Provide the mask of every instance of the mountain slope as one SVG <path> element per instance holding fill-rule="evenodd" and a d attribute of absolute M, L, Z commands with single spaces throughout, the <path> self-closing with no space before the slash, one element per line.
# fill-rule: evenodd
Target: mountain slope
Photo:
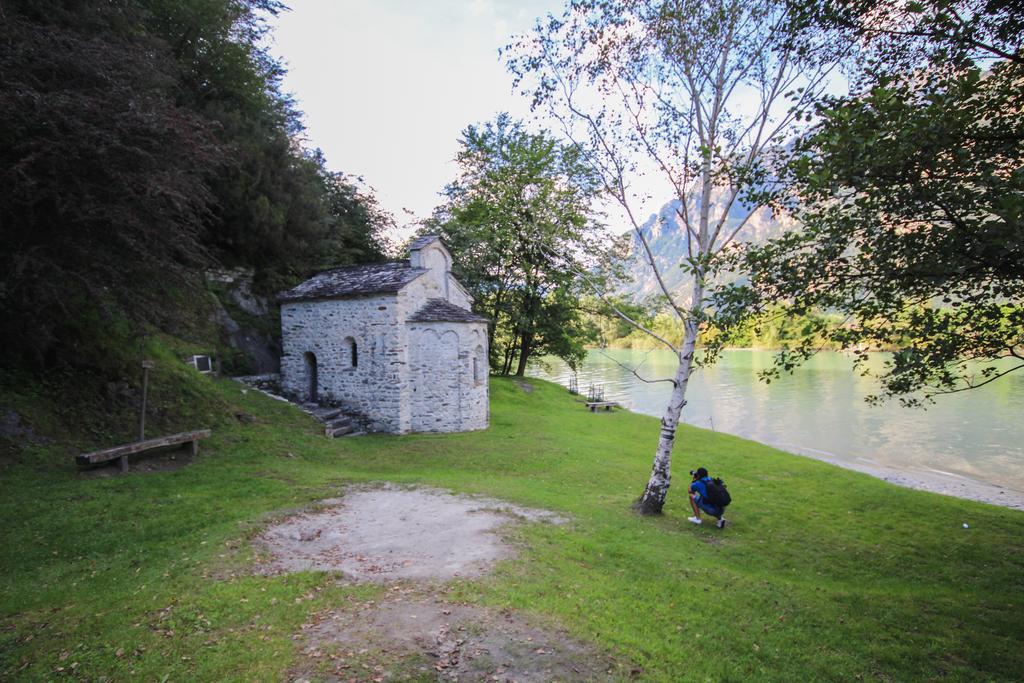
<path fill-rule="evenodd" d="M 681 201 L 674 199 L 665 204 L 642 225 L 640 230 L 649 247 L 654 261 L 668 290 L 680 296 L 680 303 L 688 302 L 688 276 L 683 267 L 689 256 L 688 247 L 690 239 L 680 215 Z M 638 300 L 662 294 L 655 275 L 649 263 L 639 236 L 633 233 L 631 237 L 631 249 L 626 261 L 628 277 L 619 292 Z M 773 217 L 768 209 L 761 208 L 754 211 L 737 236 L 738 241 L 760 243 L 778 236 L 796 224 L 789 217 Z M 732 233 L 750 213 L 750 208 L 737 200 L 729 209 L 720 239 Z M 710 212 L 712 223 L 723 214 L 728 197 L 726 188 L 712 192 Z M 695 198 L 688 201 L 687 212 L 692 225 L 696 226 L 699 209 Z"/>

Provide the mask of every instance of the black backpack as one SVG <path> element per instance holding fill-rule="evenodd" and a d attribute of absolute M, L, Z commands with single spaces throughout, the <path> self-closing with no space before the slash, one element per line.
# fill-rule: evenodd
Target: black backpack
<path fill-rule="evenodd" d="M 724 508 L 731 503 L 731 497 L 722 478 L 717 478 L 706 481 L 705 483 L 707 503 L 717 507 Z"/>

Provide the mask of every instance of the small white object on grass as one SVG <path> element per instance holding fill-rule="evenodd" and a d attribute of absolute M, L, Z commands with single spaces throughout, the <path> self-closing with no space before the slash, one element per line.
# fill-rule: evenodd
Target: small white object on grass
<path fill-rule="evenodd" d="M 964 529 L 968 529 L 969 527 L 968 523 L 963 523 L 963 527 Z"/>

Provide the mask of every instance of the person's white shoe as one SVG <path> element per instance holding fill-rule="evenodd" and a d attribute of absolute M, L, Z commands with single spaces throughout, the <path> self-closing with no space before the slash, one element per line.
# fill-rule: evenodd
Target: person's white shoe
<path fill-rule="evenodd" d="M 724 528 L 726 524 L 726 521 L 724 517 L 719 519 L 716 523 L 716 527 L 719 528 Z"/>
<path fill-rule="evenodd" d="M 702 519 L 698 517 L 693 516 L 688 518 L 688 521 L 695 524 L 702 524 Z"/>

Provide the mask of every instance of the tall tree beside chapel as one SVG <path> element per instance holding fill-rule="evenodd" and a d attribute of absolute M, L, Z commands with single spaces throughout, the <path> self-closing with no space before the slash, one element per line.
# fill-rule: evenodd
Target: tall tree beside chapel
<path fill-rule="evenodd" d="M 580 308 L 581 284 L 575 273 L 598 253 L 601 232 L 593 206 L 600 185 L 575 148 L 563 145 L 546 132 L 533 133 L 504 113 L 493 121 L 468 127 L 463 133 L 458 156 L 459 177 L 444 190 L 448 201 L 437 210 L 428 230 L 437 230 L 452 251 L 458 276 L 473 292 L 476 310 L 491 319 L 490 336 L 491 366 L 494 373 L 523 375 L 531 358 L 543 354 L 557 355 L 575 368 L 585 354 L 584 344 L 588 339 Z"/>

